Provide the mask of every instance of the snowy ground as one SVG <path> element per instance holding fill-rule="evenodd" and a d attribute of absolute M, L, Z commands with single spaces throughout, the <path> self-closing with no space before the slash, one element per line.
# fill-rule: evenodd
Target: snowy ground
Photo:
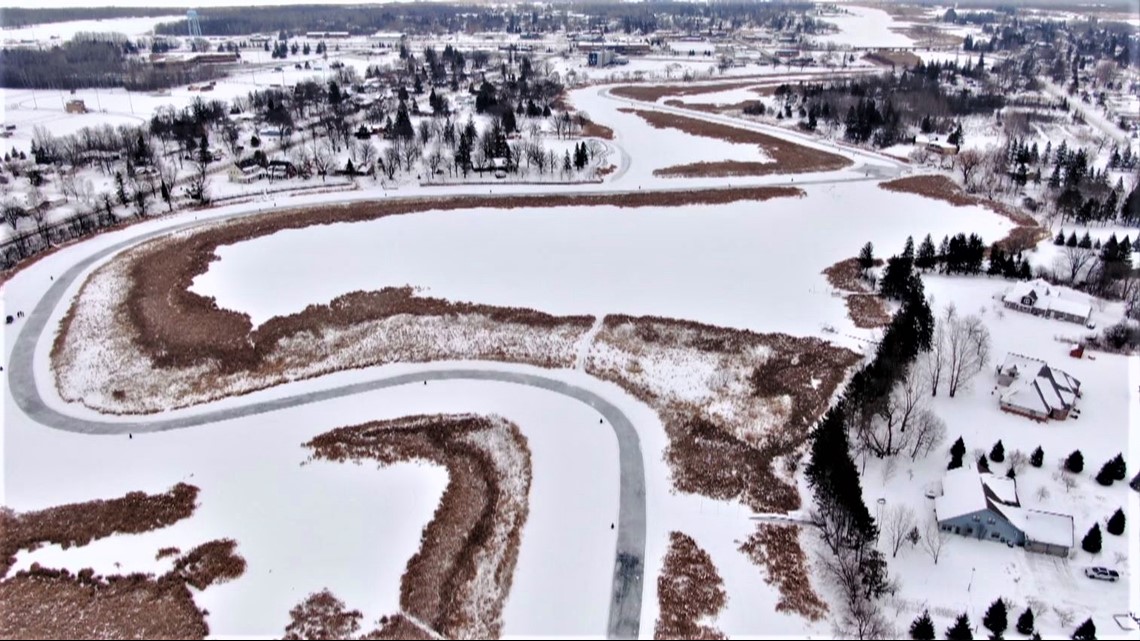
<path fill-rule="evenodd" d="M 906 36 L 892 31 L 890 27 L 905 26 L 885 11 L 861 6 L 843 5 L 844 9 L 852 15 L 827 16 L 820 19 L 836 25 L 840 29 L 839 33 L 815 37 L 818 41 L 858 47 L 908 47 L 914 45 L 914 41 Z"/>
<path fill-rule="evenodd" d="M 953 302 L 961 313 L 981 314 L 992 336 L 991 367 L 1010 351 L 1045 360 L 1082 381 L 1081 418 L 1043 424 L 999 411 L 992 368 L 986 368 L 968 388 L 951 399 L 944 392 L 934 399 L 933 410 L 947 422 L 947 442 L 928 457 L 912 463 L 905 455 L 893 466 L 871 458 L 863 478 L 865 500 L 875 511 L 878 498 L 885 499 L 884 510 L 896 505 L 910 505 L 921 523 L 932 514 L 932 501 L 924 497 L 924 488 L 941 480 L 948 458 L 944 451 L 959 435 L 965 440 L 970 461 L 976 448 L 988 451 L 1000 438 L 1006 450 L 1006 464 L 991 463 L 992 470 L 1004 475 L 1011 451 L 1020 450 L 1028 456 L 1039 445 L 1046 452 L 1042 469 L 1028 467 L 1016 480 L 1022 506 L 1073 515 L 1078 549 L 1071 559 L 1059 559 L 989 542 L 951 535 L 936 566 L 923 549 L 905 544 L 896 559 L 889 559 L 892 573 L 902 584 L 898 600 L 892 607 L 902 627 L 928 607 L 940 633 L 964 610 L 978 626 L 986 609 L 999 596 L 1013 602 L 1011 622 L 1032 598 L 1046 604 L 1046 610 L 1035 612 L 1043 636 L 1065 636 L 1091 614 L 1101 635 L 1121 633 L 1110 617 L 1135 609 L 1136 595 L 1128 590 L 1136 575 L 1135 552 L 1128 556 L 1128 539 L 1135 541 L 1136 495 L 1121 482 L 1105 489 L 1092 480 L 1103 463 L 1119 452 L 1125 455 L 1131 479 L 1140 455 L 1140 444 L 1128 430 L 1140 417 L 1135 390 L 1140 380 L 1137 359 L 1100 353 L 1079 360 L 1068 357 L 1069 342 L 1053 340 L 1057 336 L 1079 337 L 1086 331 L 1081 326 L 1006 310 L 995 300 L 1011 283 L 1000 279 L 927 276 L 924 281 L 937 309 Z M 1079 447 L 1085 458 L 1085 469 L 1070 492 L 1056 477 L 1061 459 Z M 1105 550 L 1094 556 L 1079 550 L 1079 541 L 1096 521 L 1101 524 Z M 1092 564 L 1116 568 L 1124 578 L 1117 584 L 1088 580 L 1081 571 Z M 1104 522 L 1118 508 L 1125 508 L 1129 521 L 1125 537 L 1105 533 Z M 1096 320 L 1118 320 L 1123 312 L 1118 303 L 1094 309 Z M 1063 626 L 1055 607 L 1073 612 L 1075 621 Z"/>
<path fill-rule="evenodd" d="M 811 333 L 824 323 L 848 327 L 843 301 L 831 295 L 821 270 L 855 253 L 856 246 L 871 240 L 881 253 L 900 251 L 906 237 L 976 231 L 989 240 L 1003 236 L 1010 223 L 980 208 L 958 208 L 916 196 L 890 193 L 870 183 L 807 187 L 807 197 L 698 207 L 621 209 L 612 207 L 455 211 L 383 218 L 372 222 L 330 225 L 279 233 L 218 250 L 221 258 L 193 283 L 193 291 L 215 297 L 221 307 L 249 313 L 255 324 L 354 291 L 409 284 L 426 288 L 425 294 L 449 299 L 534 308 L 554 314 L 608 313 L 651 314 L 768 332 Z M 311 267 L 317 257 L 334 248 L 339 259 L 316 271 Z M 812 260 L 801 258 L 805 246 L 811 244 Z M 271 283 L 262 277 L 266 272 L 277 275 Z M 852 206 L 867 214 L 852 217 Z M 770 277 L 779 268 L 780 278 Z"/>
<path fill-rule="evenodd" d="M 176 15 L 117 18 L 102 20 L 80 20 L 40 24 L 16 28 L 6 28 L 0 31 L 0 40 L 18 42 L 23 40 L 52 41 L 68 41 L 78 33 L 88 32 L 93 33 L 119 33 L 130 36 L 148 35 L 157 24 L 176 21 L 182 17 Z"/>

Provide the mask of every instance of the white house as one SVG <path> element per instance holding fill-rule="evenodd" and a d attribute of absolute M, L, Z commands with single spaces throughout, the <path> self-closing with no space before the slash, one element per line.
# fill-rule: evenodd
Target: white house
<path fill-rule="evenodd" d="M 1002 410 L 1042 421 L 1050 419 L 1063 420 L 1067 418 L 1081 394 L 1081 382 L 1062 370 L 1050 367 L 1045 361 L 1010 352 L 996 370 L 998 387 L 1001 392 L 999 404 Z"/>
<path fill-rule="evenodd" d="M 1017 283 L 1004 294 L 1002 301 L 1006 308 L 1048 318 L 1054 318 L 1087 325 L 1093 310 L 1089 304 L 1071 297 L 1067 298 L 1062 297 L 1062 288 L 1051 285 L 1042 279 Z"/>

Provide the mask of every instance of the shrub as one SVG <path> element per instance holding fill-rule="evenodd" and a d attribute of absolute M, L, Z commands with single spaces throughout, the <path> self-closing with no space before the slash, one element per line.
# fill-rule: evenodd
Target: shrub
<path fill-rule="evenodd" d="M 978 459 L 977 463 L 977 467 L 978 471 L 983 473 L 987 473 L 991 472 L 988 461 L 984 453 Z"/>
<path fill-rule="evenodd" d="M 1072 473 L 1077 474 L 1082 473 L 1084 466 L 1083 456 L 1079 450 L 1074 450 L 1066 459 L 1064 463 L 1064 469 Z"/>
<path fill-rule="evenodd" d="M 1082 549 L 1092 554 L 1096 554 L 1100 552 L 1102 547 L 1102 536 L 1100 531 L 1099 524 L 1094 524 L 1082 540 Z"/>
<path fill-rule="evenodd" d="M 1123 510 L 1118 508 L 1110 518 L 1107 523 L 1106 529 L 1111 534 L 1119 536 L 1119 535 L 1123 534 L 1126 523 L 1126 518 Z"/>
<path fill-rule="evenodd" d="M 1110 467 L 1113 476 L 1113 480 L 1122 481 L 1126 480 L 1126 465 L 1121 453 L 1118 453 L 1114 458 L 1109 461 L 1106 465 Z"/>
<path fill-rule="evenodd" d="M 1095 477 L 1097 483 L 1103 486 L 1111 486 L 1115 480 L 1114 475 L 1114 471 L 1112 468 L 1112 461 L 1105 463 Z"/>
<path fill-rule="evenodd" d="M 1041 468 L 1043 464 L 1043 457 L 1044 455 L 1043 450 L 1039 445 L 1033 452 L 1030 457 L 1030 463 L 1033 467 L 1037 468 Z"/>

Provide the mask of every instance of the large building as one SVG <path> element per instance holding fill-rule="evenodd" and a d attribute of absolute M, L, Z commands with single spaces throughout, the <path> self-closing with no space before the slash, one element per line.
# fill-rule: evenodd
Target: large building
<path fill-rule="evenodd" d="M 1047 318 L 1053 318 L 1086 325 L 1091 317 L 1092 309 L 1089 304 L 1070 298 L 1063 298 L 1061 288 L 1052 285 L 1041 279 L 1018 283 L 1004 294 L 1002 301 L 1006 308 Z"/>
<path fill-rule="evenodd" d="M 999 404 L 1002 410 L 1042 421 L 1050 419 L 1065 420 L 1075 407 L 1076 401 L 1081 395 L 1081 382 L 1064 371 L 1051 367 L 1044 361 L 1011 352 L 996 369 L 998 387 L 1001 391 Z"/>
<path fill-rule="evenodd" d="M 1022 547 L 1029 551 L 1064 557 L 1068 555 L 1074 544 L 1074 524 L 1070 515 L 1047 512 L 1022 507 L 1017 494 L 1016 480 L 999 477 L 964 467 L 948 471 L 942 481 L 942 495 L 935 499 L 935 514 L 941 530 L 968 537 Z"/>

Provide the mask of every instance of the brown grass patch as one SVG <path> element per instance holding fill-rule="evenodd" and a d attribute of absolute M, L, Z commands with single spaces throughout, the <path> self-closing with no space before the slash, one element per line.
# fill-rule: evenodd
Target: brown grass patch
<path fill-rule="evenodd" d="M 208 542 L 198 546 L 176 560 L 171 573 L 178 576 L 186 583 L 200 590 L 212 585 L 226 582 L 238 578 L 244 573 L 246 566 L 245 560 L 235 552 L 237 543 L 231 539 L 222 539 Z"/>
<path fill-rule="evenodd" d="M 891 316 L 888 312 L 885 302 L 879 296 L 871 294 L 851 294 L 845 297 L 848 314 L 857 328 L 872 329 L 888 326 L 891 320 Z"/>
<path fill-rule="evenodd" d="M 526 440 L 516 426 L 498 417 L 487 418 L 467 415 L 409 417 L 335 429 L 305 444 L 313 450 L 313 458 L 337 461 L 374 460 L 386 465 L 415 459 L 447 467 L 450 478 L 435 514 L 423 531 L 421 548 L 409 562 L 401 581 L 400 608 L 447 638 L 499 638 L 502 610 L 512 584 L 521 532 L 527 517 L 531 470 L 530 455 Z"/>
<path fill-rule="evenodd" d="M 963 37 L 948 32 L 933 25 L 923 24 L 917 24 L 903 27 L 897 26 L 890 27 L 891 31 L 904 35 L 916 41 L 919 46 L 928 47 L 959 47 L 964 41 Z"/>
<path fill-rule="evenodd" d="M 611 94 L 618 97 L 647 102 L 655 102 L 661 98 L 668 96 L 688 96 L 705 94 L 749 87 L 755 85 L 758 81 L 754 81 L 696 85 L 692 84 L 640 85 L 623 86 L 612 88 Z"/>
<path fill-rule="evenodd" d="M 1039 226 L 1033 217 L 1005 203 L 989 200 L 966 193 L 960 186 L 947 176 L 930 174 L 901 178 L 890 181 L 879 183 L 880 188 L 902 193 L 910 193 L 944 201 L 954 206 L 978 206 L 986 208 L 1008 219 L 1016 225 L 1004 238 L 998 241 L 1006 251 L 1015 253 L 1029 249 L 1048 236 L 1048 232 Z"/>
<path fill-rule="evenodd" d="M 612 128 L 592 121 L 587 121 L 582 125 L 581 134 L 584 137 L 591 137 L 612 140 L 614 139 L 614 132 Z"/>
<path fill-rule="evenodd" d="M 882 51 L 878 52 L 868 53 L 863 57 L 872 62 L 886 66 L 909 69 L 921 62 L 921 58 L 915 54 L 909 51 Z"/>
<path fill-rule="evenodd" d="M 713 162 L 700 162 L 673 166 L 653 171 L 654 175 L 668 177 L 723 177 L 756 176 L 765 175 L 773 173 L 774 163 L 726 160 Z"/>
<path fill-rule="evenodd" d="M 259 389 L 284 382 L 351 368 L 387 363 L 472 358 L 520 362 L 546 367 L 570 367 L 575 357 L 572 345 L 594 322 L 590 316 L 557 317 L 532 310 L 453 302 L 415 296 L 410 288 L 389 288 L 376 292 L 353 292 L 324 305 L 313 305 L 296 314 L 271 319 L 254 331 L 247 315 L 218 308 L 213 300 L 187 291 L 194 277 L 206 271 L 218 248 L 287 229 L 337 222 L 353 222 L 412 212 L 498 206 L 503 208 L 607 205 L 631 207 L 713 204 L 801 195 L 798 189 L 779 186 L 681 192 L 481 198 L 475 197 L 420 199 L 378 206 L 374 203 L 296 210 L 246 218 L 144 244 L 116 258 L 90 276 L 62 322 L 52 350 L 58 386 L 67 398 L 107 412 L 146 413 Z M 101 387 L 76 391 L 67 383 L 76 358 L 90 348 L 92 338 L 78 335 L 94 331 L 105 340 L 110 327 L 128 343 L 110 351 L 103 341 L 105 376 L 89 383 Z M 71 331 L 78 311 L 89 295 L 88 288 L 100 278 L 117 296 L 95 305 L 83 333 Z M 157 367 L 163 380 L 153 379 L 162 389 L 139 388 L 134 382 Z M 437 340 L 438 332 L 452 333 L 452 343 Z M 117 285 L 119 277 L 126 277 L 126 291 Z M 371 342 L 370 349 L 361 349 L 362 342 Z"/>
<path fill-rule="evenodd" d="M 827 268 L 822 272 L 827 278 L 830 285 L 835 288 L 847 292 L 865 293 L 870 291 L 868 283 L 864 278 L 857 258 L 850 258 L 838 262 Z M 875 266 L 883 265 L 882 259 L 876 259 Z"/>
<path fill-rule="evenodd" d="M 701 624 L 701 618 L 715 616 L 723 609 L 727 601 L 727 596 L 722 579 L 707 552 L 700 548 L 692 538 L 680 532 L 674 531 L 670 533 L 670 546 L 665 556 L 663 569 L 657 581 L 659 608 L 659 616 L 654 633 L 654 639 L 726 639 L 726 635 L 716 627 Z"/>
<path fill-rule="evenodd" d="M 812 621 L 821 620 L 828 610 L 827 605 L 815 591 L 811 584 L 807 557 L 799 542 L 799 526 L 789 525 L 759 524 L 756 531 L 739 549 L 754 562 L 767 570 L 766 582 L 778 587 L 781 597 L 776 607 L 776 611 L 796 613 Z"/>
<path fill-rule="evenodd" d="M 740 144 L 758 145 L 774 160 L 770 163 L 757 163 L 751 175 L 759 175 L 816 172 L 837 170 L 852 164 L 850 160 L 840 155 L 796 144 L 764 133 L 672 114 L 642 110 L 633 111 L 656 129 L 675 129 L 690 135 L 717 139 Z M 704 175 L 697 172 L 703 163 L 694 163 L 655 170 L 653 174 L 665 176 Z"/>
<path fill-rule="evenodd" d="M 144 639 L 202 639 L 209 633 L 203 613 L 197 608 L 190 592 L 183 582 L 172 578 L 157 579 L 141 574 L 100 578 L 85 570 L 76 577 L 65 570 L 47 570 L 33 566 L 32 570 L 18 573 L 15 577 L 0 581 L 0 637 L 10 639 L 31 638 L 82 639 L 105 638 Z"/>
<path fill-rule="evenodd" d="M 671 468 L 673 484 L 679 490 L 722 500 L 738 500 L 757 511 L 788 511 L 800 508 L 800 498 L 793 482 L 778 475 L 786 470 L 775 469 L 778 457 L 788 464 L 806 440 L 810 428 L 826 408 L 849 367 L 859 360 L 855 353 L 814 338 L 797 338 L 781 334 L 768 335 L 674 319 L 609 315 L 595 340 L 586 362 L 587 373 L 615 383 L 653 407 L 660 417 L 670 441 L 664 455 Z M 678 380 L 675 371 L 716 372 L 707 381 L 698 374 Z"/>
<path fill-rule="evenodd" d="M 131 492 L 120 498 L 64 505 L 33 512 L 17 513 L 7 508 L 0 508 L 0 577 L 6 575 L 15 560 L 14 556 L 20 549 L 33 550 L 43 544 L 58 544 L 64 549 L 74 546 L 84 546 L 93 540 L 119 533 L 140 533 L 166 527 L 193 514 L 199 489 L 195 486 L 179 483 L 165 493 L 150 495 L 140 492 Z"/>

